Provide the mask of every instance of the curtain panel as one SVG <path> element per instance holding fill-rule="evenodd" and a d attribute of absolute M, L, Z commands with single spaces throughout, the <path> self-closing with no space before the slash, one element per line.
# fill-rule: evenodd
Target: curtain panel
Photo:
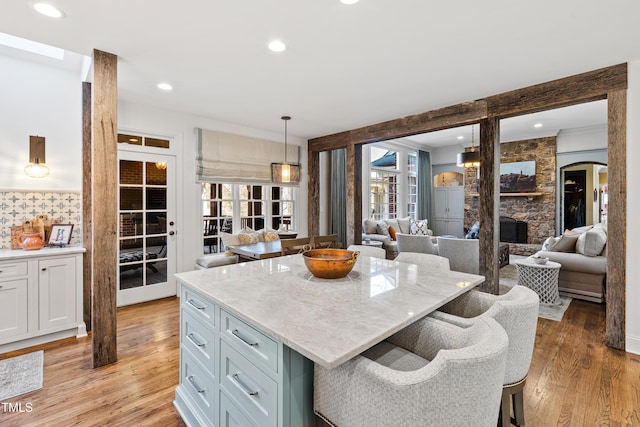
<path fill-rule="evenodd" d="M 196 160 L 196 182 L 203 182 L 244 183 L 267 184 L 271 183 L 271 163 L 285 161 L 285 148 L 284 143 L 270 141 L 234 134 L 196 128 L 197 147 Z M 287 143 L 287 163 L 300 163 L 300 147 Z"/>
<path fill-rule="evenodd" d="M 330 201 L 331 205 L 330 210 L 330 234 L 337 234 L 337 241 L 346 245 L 347 231 L 346 202 L 347 204 L 346 177 L 347 171 L 346 163 L 347 149 L 336 149 L 331 151 L 331 190 Z"/>
<path fill-rule="evenodd" d="M 431 214 L 432 176 L 430 157 L 430 152 L 418 150 L 417 181 L 417 196 L 418 200 L 417 213 L 418 219 L 428 219 L 427 223 L 432 227 Z"/>

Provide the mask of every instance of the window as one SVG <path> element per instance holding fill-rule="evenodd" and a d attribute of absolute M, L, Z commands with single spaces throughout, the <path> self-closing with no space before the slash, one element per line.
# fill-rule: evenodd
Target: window
<path fill-rule="evenodd" d="M 221 243 L 220 232 L 232 233 L 247 228 L 258 230 L 265 228 L 265 223 L 270 228 L 277 230 L 281 228 L 294 229 L 294 213 L 293 188 L 245 184 L 202 183 L 201 191 L 203 224 L 203 253 L 218 253 L 224 250 Z M 267 212 L 267 206 L 271 206 L 271 211 Z"/>
<path fill-rule="evenodd" d="M 413 153 L 408 154 L 408 161 L 407 168 L 408 172 L 407 203 L 407 213 L 410 218 L 416 219 L 417 207 L 417 156 Z"/>
<path fill-rule="evenodd" d="M 378 148 L 374 146 L 371 150 L 370 185 L 370 212 L 371 218 L 376 220 L 385 219 L 396 218 L 398 213 L 398 181 L 399 173 L 397 165 L 397 152 Z"/>

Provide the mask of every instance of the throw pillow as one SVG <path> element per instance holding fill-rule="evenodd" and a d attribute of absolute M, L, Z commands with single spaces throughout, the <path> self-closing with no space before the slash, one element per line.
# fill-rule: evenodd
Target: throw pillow
<path fill-rule="evenodd" d="M 263 234 L 264 241 L 267 242 L 275 241 L 280 240 L 280 238 L 278 234 L 274 231 L 265 231 Z"/>
<path fill-rule="evenodd" d="M 389 225 L 388 230 L 392 240 L 395 241 L 396 239 L 396 231 L 394 227 Z"/>
<path fill-rule="evenodd" d="M 410 217 L 407 217 L 403 218 L 398 218 L 397 220 L 398 224 L 398 228 L 396 228 L 396 232 L 399 232 L 405 234 L 410 234 L 412 218 Z"/>
<path fill-rule="evenodd" d="M 399 226 L 398 221 L 397 219 L 386 219 L 382 221 L 385 222 L 389 227 L 393 227 L 396 231 L 399 230 Z"/>
<path fill-rule="evenodd" d="M 383 221 L 378 223 L 377 224 L 377 234 L 379 234 L 387 237 L 391 237 L 389 230 L 389 226 Z"/>
<path fill-rule="evenodd" d="M 592 229 L 579 235 L 576 244 L 576 253 L 582 254 L 589 257 L 597 256 L 601 254 L 606 244 L 606 233 L 601 229 Z"/>
<path fill-rule="evenodd" d="M 410 230 L 410 234 L 413 235 L 429 235 L 428 231 L 427 220 L 425 219 L 423 220 L 419 220 L 417 221 L 415 220 L 411 222 Z"/>
<path fill-rule="evenodd" d="M 542 250 L 549 251 L 553 251 L 553 249 L 557 243 L 558 243 L 561 238 L 560 236 L 558 237 L 550 237 L 546 239 L 542 246 Z"/>
<path fill-rule="evenodd" d="M 240 244 L 244 245 L 249 244 L 253 244 L 258 243 L 259 239 L 259 233 L 241 233 L 237 236 L 239 236 Z"/>
<path fill-rule="evenodd" d="M 575 252 L 576 243 L 579 236 L 579 234 L 570 234 L 564 233 L 560 238 L 558 242 L 552 247 L 551 251 L 556 252 L 567 252 L 571 253 Z"/>
<path fill-rule="evenodd" d="M 224 247 L 239 245 L 240 243 L 240 239 L 238 234 L 233 234 L 224 232 L 220 232 L 220 236 Z M 234 255 L 234 253 L 230 251 L 226 250 L 225 253 L 228 255 Z"/>
<path fill-rule="evenodd" d="M 364 233 L 369 234 L 376 234 L 377 232 L 377 222 L 373 220 L 369 219 L 365 219 L 363 225 L 363 227 Z"/>
<path fill-rule="evenodd" d="M 479 221 L 476 221 L 469 230 L 467 234 L 465 235 L 465 239 L 478 239 L 479 237 L 479 229 L 480 225 Z"/>

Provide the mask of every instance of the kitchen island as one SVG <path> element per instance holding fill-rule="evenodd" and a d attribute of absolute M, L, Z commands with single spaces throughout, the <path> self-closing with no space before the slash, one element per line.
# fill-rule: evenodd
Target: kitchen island
<path fill-rule="evenodd" d="M 300 254 L 177 274 L 181 287 L 181 361 L 180 384 L 176 392 L 175 404 L 187 425 L 315 425 L 312 406 L 313 362 L 328 368 L 336 367 L 484 281 L 484 277 L 458 272 L 438 272 L 424 266 L 362 256 L 346 278 L 329 280 L 314 278 L 306 268 Z"/>

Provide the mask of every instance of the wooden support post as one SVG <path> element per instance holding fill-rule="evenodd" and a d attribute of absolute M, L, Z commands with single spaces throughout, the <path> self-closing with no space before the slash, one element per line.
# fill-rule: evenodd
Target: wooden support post
<path fill-rule="evenodd" d="M 117 347 L 116 302 L 118 269 L 117 264 L 117 110 L 117 56 L 94 49 L 94 77 L 92 87 L 92 167 L 91 175 L 92 205 L 92 322 L 93 368 L 117 362 Z"/>
<path fill-rule="evenodd" d="M 346 210 L 347 222 L 347 241 L 344 247 L 361 242 L 362 228 L 362 144 L 350 144 L 347 148 L 347 206 Z"/>
<path fill-rule="evenodd" d="M 92 325 L 92 315 L 91 317 L 92 305 L 91 299 L 92 291 L 92 260 L 93 256 L 92 245 L 92 187 L 91 183 L 92 133 L 92 114 L 91 83 L 87 82 L 82 82 L 82 161 L 83 165 L 82 188 L 83 242 L 86 251 L 83 258 L 83 318 L 88 331 L 91 331 Z"/>
<path fill-rule="evenodd" d="M 605 340 L 607 345 L 616 349 L 625 350 L 626 282 L 626 240 L 627 190 L 626 183 L 627 167 L 626 138 L 627 98 L 626 89 L 608 93 L 608 166 L 609 206 L 614 208 L 609 209 L 607 219 L 609 236 L 616 236 L 607 240 L 606 313 L 606 333 Z"/>
<path fill-rule="evenodd" d="M 320 234 L 320 152 L 316 151 L 312 151 L 309 147 L 308 152 L 308 205 L 308 236 L 316 236 Z"/>
<path fill-rule="evenodd" d="M 479 205 L 479 217 L 481 221 L 479 235 L 479 273 L 485 276 L 486 280 L 480 287 L 483 291 L 499 294 L 499 210 L 500 206 L 499 187 L 500 148 L 499 133 L 499 121 L 496 117 L 480 120 L 480 155 L 481 159 L 480 174 Z"/>

